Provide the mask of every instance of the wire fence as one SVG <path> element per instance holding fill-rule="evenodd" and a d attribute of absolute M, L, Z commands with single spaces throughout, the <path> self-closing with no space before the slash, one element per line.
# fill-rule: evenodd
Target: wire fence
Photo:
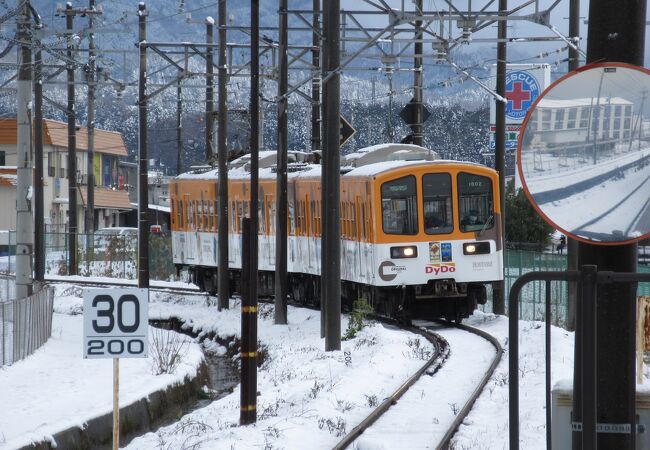
<path fill-rule="evenodd" d="M 91 234 L 77 234 L 77 274 L 84 276 L 93 276 L 128 279 L 137 279 L 138 243 L 137 233 L 116 234 L 97 233 Z M 172 258 L 171 236 L 161 234 L 157 235 L 152 234 L 149 238 L 149 261 L 150 279 L 167 281 L 174 279 L 176 273 Z M 45 233 L 45 272 L 49 275 L 68 275 L 69 248 L 68 243 L 69 235 L 65 233 Z"/>
<path fill-rule="evenodd" d="M 548 252 L 510 249 L 506 249 L 504 253 L 505 279 L 505 287 L 506 309 L 511 286 L 523 274 L 534 271 L 562 271 L 567 269 L 567 255 Z M 534 281 L 523 287 L 519 301 L 519 318 L 524 320 L 545 321 L 545 282 Z M 551 282 L 551 322 L 555 325 L 567 329 L 568 311 L 568 286 L 566 282 Z M 637 296 L 650 296 L 650 283 L 639 283 L 637 290 Z M 637 272 L 646 273 L 650 272 L 650 265 L 639 262 Z M 482 310 L 492 312 L 491 293 L 488 297 L 488 303 L 482 307 Z"/>
<path fill-rule="evenodd" d="M 52 321 L 54 289 L 46 286 L 38 292 L 29 297 L 0 302 L 0 366 L 9 365 L 25 358 L 30 355 L 50 338 L 52 331 Z"/>

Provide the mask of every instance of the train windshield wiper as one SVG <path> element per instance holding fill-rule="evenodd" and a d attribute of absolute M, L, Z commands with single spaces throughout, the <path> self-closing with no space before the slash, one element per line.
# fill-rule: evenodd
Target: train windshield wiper
<path fill-rule="evenodd" d="M 484 225 L 480 231 L 478 232 L 477 236 L 481 236 L 492 222 L 494 218 L 493 214 L 492 216 L 491 214 L 486 221 Z"/>

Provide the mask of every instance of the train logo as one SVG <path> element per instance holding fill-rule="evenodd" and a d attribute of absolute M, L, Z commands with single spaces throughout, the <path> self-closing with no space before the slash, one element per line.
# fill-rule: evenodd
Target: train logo
<path fill-rule="evenodd" d="M 385 261 L 380 264 L 379 269 L 379 275 L 381 279 L 387 282 L 395 279 L 400 272 L 401 272 L 407 269 L 403 266 L 396 266 L 393 262 L 389 261 Z"/>
<path fill-rule="evenodd" d="M 508 100 L 506 107 L 506 116 L 511 119 L 518 120 L 523 120 L 528 110 L 540 93 L 540 86 L 536 78 L 526 71 L 511 71 L 506 74 L 506 91 L 505 95 Z"/>
<path fill-rule="evenodd" d="M 452 273 L 456 271 L 456 267 L 455 263 L 448 263 L 446 264 L 433 264 L 425 266 L 425 271 L 427 274 L 440 275 L 438 274 Z"/>

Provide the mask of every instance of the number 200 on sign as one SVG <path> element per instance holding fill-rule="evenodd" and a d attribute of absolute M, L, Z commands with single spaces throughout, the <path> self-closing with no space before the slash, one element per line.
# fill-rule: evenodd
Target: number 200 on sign
<path fill-rule="evenodd" d="M 147 336 L 148 324 L 146 307 L 148 302 L 148 296 L 145 289 L 97 289 L 86 292 L 84 296 L 84 357 L 90 358 L 147 357 Z"/>

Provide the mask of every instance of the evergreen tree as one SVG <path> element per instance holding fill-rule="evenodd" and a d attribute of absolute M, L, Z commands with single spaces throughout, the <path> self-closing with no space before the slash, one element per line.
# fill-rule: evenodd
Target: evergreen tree
<path fill-rule="evenodd" d="M 541 250 L 548 245 L 553 228 L 544 221 L 530 203 L 527 198 L 522 188 L 515 189 L 514 182 L 509 182 L 506 188 L 506 241 L 508 245 L 516 248 L 533 246 Z"/>

